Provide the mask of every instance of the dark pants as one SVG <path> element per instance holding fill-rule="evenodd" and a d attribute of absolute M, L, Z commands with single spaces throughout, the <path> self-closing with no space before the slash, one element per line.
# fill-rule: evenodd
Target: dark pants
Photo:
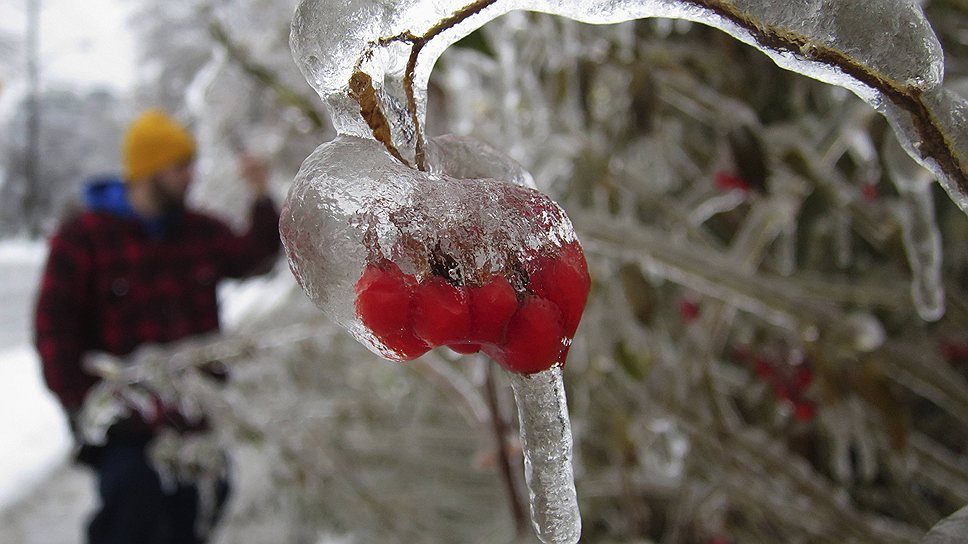
<path fill-rule="evenodd" d="M 195 528 L 199 515 L 199 495 L 195 485 L 179 485 L 174 489 L 165 489 L 156 470 L 151 466 L 146 453 L 145 441 L 112 441 L 98 451 L 96 461 L 92 464 L 96 473 L 101 504 L 88 528 L 88 544 L 200 544 L 205 540 L 196 536 Z M 229 488 L 222 481 L 216 493 L 216 511 L 221 511 Z"/>

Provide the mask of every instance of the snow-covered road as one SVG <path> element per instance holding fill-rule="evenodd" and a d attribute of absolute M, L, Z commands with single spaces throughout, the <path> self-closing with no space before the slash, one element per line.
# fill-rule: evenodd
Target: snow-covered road
<path fill-rule="evenodd" d="M 70 443 L 66 423 L 57 403 L 44 386 L 36 356 L 29 342 L 30 335 L 29 318 L 44 255 L 43 244 L 16 242 L 0 242 L 0 510 L 28 493 L 67 458 Z"/>

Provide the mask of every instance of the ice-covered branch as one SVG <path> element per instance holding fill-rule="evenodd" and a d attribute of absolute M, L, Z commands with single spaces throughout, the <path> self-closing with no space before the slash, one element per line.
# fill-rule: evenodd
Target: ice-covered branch
<path fill-rule="evenodd" d="M 308 119 L 317 130 L 323 129 L 327 124 L 314 104 L 309 101 L 306 96 L 289 86 L 269 67 L 255 61 L 251 57 L 237 41 L 233 39 L 225 25 L 208 9 L 205 14 L 208 19 L 208 26 L 209 32 L 213 39 L 224 48 L 230 59 L 241 67 L 246 74 L 275 92 L 279 100 L 283 104 L 295 107 Z"/>
<path fill-rule="evenodd" d="M 461 2 L 456 0 L 429 3 L 412 0 L 384 6 L 363 1 L 349 4 L 335 13 L 321 0 L 304 0 L 294 16 L 291 44 L 297 64 L 331 109 L 339 132 L 372 137 L 371 129 L 360 115 L 360 108 L 348 105 L 350 80 L 365 72 L 382 94 L 384 104 L 398 103 L 409 111 L 400 133 L 407 137 L 389 144 L 415 155 L 422 139 L 421 128 L 426 108 L 426 86 L 434 62 L 449 45 L 501 14 L 516 9 L 550 12 L 585 22 L 602 24 L 651 17 L 679 18 L 714 26 L 767 53 L 779 66 L 852 90 L 890 120 L 907 152 L 938 175 L 954 201 L 968 212 L 968 177 L 965 166 L 963 126 L 960 114 L 964 101 L 940 88 L 944 68 L 941 48 L 917 4 L 904 0 L 891 0 L 863 5 L 841 0 L 820 0 L 792 5 L 751 0 L 731 2 L 718 0 L 627 0 L 616 2 L 557 3 L 546 0 Z"/>

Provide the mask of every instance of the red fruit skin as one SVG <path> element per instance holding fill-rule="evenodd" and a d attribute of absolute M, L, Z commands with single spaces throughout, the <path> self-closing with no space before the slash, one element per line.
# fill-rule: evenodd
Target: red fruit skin
<path fill-rule="evenodd" d="M 538 296 L 554 303 L 561 312 L 565 334 L 569 338 L 574 336 L 582 315 L 590 288 L 590 278 L 587 271 L 587 265 L 581 248 L 576 241 L 562 247 L 557 256 L 540 258 L 536 260 L 530 276 L 528 289 Z"/>
<path fill-rule="evenodd" d="M 522 301 L 508 324 L 505 343 L 499 347 L 486 345 L 482 348 L 489 356 L 509 371 L 527 374 L 543 371 L 561 362 L 561 355 L 565 348 L 566 337 L 561 314 L 557 305 L 548 300 L 528 294 Z"/>
<path fill-rule="evenodd" d="M 491 280 L 479 287 L 471 287 L 467 289 L 472 319 L 469 339 L 477 343 L 484 343 L 499 344 L 503 342 L 508 324 L 518 307 L 518 302 L 516 292 L 507 279 L 502 276 L 494 276 Z"/>
<path fill-rule="evenodd" d="M 467 338 L 468 342 L 448 344 L 449 348 L 458 353 L 465 354 L 477 353 L 481 348 L 481 344 L 488 344 L 499 345 L 503 343 L 507 326 L 511 318 L 517 310 L 518 304 L 516 292 L 507 279 L 502 276 L 495 276 L 479 287 L 472 286 L 466 288 L 471 317 L 471 324 L 469 333 Z"/>
<path fill-rule="evenodd" d="M 418 285 L 414 293 L 412 318 L 413 330 L 417 337 L 433 347 L 447 344 L 467 342 L 471 324 L 471 314 L 466 293 L 449 283 L 442 277 L 436 276 Z"/>
<path fill-rule="evenodd" d="M 360 320 L 377 338 L 386 347 L 397 354 L 399 360 L 412 360 L 429 351 L 430 347 L 414 335 L 410 325 L 410 318 L 412 302 L 412 277 L 405 275 L 394 263 L 386 262 L 379 265 L 368 265 L 354 287 L 357 297 L 355 304 L 357 316 Z"/>

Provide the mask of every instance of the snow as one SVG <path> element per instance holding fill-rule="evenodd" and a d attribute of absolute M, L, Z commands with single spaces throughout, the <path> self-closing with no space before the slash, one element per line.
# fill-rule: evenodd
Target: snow
<path fill-rule="evenodd" d="M 32 348 L 23 346 L 0 352 L 0 434 L 0 502 L 0 509 L 23 497 L 55 468 L 66 460 L 70 450 L 68 428 L 59 406 L 43 385 L 37 360 Z"/>
<path fill-rule="evenodd" d="M 29 342 L 29 316 L 44 254 L 43 244 L 19 241 L 0 242 L 0 277 L 5 278 L 0 284 L 0 511 L 25 496 L 66 460 L 71 448 L 67 424 L 55 399 L 44 386 L 37 357 Z"/>

